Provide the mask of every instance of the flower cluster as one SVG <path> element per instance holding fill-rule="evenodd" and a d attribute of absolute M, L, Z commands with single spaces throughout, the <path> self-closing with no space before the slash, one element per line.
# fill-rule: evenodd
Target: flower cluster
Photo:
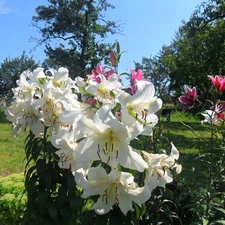
<path fill-rule="evenodd" d="M 219 76 L 217 75 L 214 77 L 210 75 L 208 77 L 212 83 L 213 86 L 215 90 L 219 97 L 216 102 L 216 103 L 211 106 L 210 109 L 206 110 L 202 113 L 201 113 L 205 118 L 201 122 L 202 124 L 205 123 L 213 124 L 217 126 L 221 126 L 224 123 L 225 119 L 225 102 L 220 100 L 220 96 L 222 95 L 225 90 L 225 79 L 223 76 Z M 201 103 L 198 98 L 197 91 L 195 87 L 191 88 L 188 87 L 186 90 L 187 94 L 179 97 L 179 101 L 184 104 L 184 108 L 186 108 L 190 109 L 197 106 L 201 105 Z"/>
<path fill-rule="evenodd" d="M 132 94 L 128 93 L 123 89 L 120 77 L 112 70 L 106 71 L 99 63 L 96 69 L 84 78 L 76 77 L 74 81 L 69 78 L 69 73 L 66 68 L 44 71 L 41 67 L 32 72 L 28 71 L 22 73 L 17 83 L 18 87 L 14 89 L 14 100 L 11 106 L 6 109 L 7 119 L 13 123 L 13 131 L 15 135 L 20 131 L 24 131 L 28 126 L 35 135 L 42 136 L 47 127 L 53 145 L 58 149 L 56 153 L 59 157 L 59 167 L 72 171 L 76 182 L 83 190 L 82 198 L 86 198 L 97 195 L 99 198 L 92 208 L 99 214 L 104 214 L 110 211 L 113 205 L 118 205 L 124 214 L 133 209 L 132 202 L 139 204 L 146 202 L 151 197 L 151 191 L 158 186 L 165 187 L 165 184 L 172 181 L 171 168 L 175 168 L 179 174 L 181 167 L 176 162 L 180 154 L 172 143 L 171 155 L 159 154 L 153 154 L 133 149 L 130 144 L 138 135 L 152 135 L 154 126 L 158 123 L 158 117 L 154 114 L 162 108 L 162 101 L 155 96 L 154 85 L 142 77 L 142 71 L 131 71 L 133 86 Z M 145 174 L 145 179 L 139 184 L 132 173 L 126 171 L 134 171 Z"/>

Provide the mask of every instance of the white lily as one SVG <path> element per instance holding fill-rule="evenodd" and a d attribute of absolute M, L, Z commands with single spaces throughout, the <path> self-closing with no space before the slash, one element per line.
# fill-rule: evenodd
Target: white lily
<path fill-rule="evenodd" d="M 74 98 L 71 98 L 67 100 L 62 100 L 63 107 L 64 109 L 62 113 L 59 118 L 62 121 L 65 123 L 72 125 L 75 121 L 78 118 L 84 115 L 84 116 L 91 117 L 93 113 L 92 105 L 87 103 L 84 103 L 80 102 Z"/>
<path fill-rule="evenodd" d="M 200 122 L 202 123 L 200 124 L 207 123 L 211 125 L 213 124 L 219 127 L 223 125 L 224 122 L 222 118 L 221 120 L 217 115 L 218 115 L 216 111 L 208 110 L 206 110 L 202 113 L 201 114 L 206 118 Z"/>
<path fill-rule="evenodd" d="M 138 89 L 136 93 L 133 95 L 131 95 L 125 92 L 123 92 L 119 95 L 118 99 L 120 104 L 121 104 L 122 110 L 122 119 L 126 124 L 130 125 L 134 123 L 137 121 L 144 126 L 144 130 L 141 134 L 147 135 L 151 135 L 152 133 L 152 129 L 158 122 L 158 117 L 153 113 L 156 113 L 162 106 L 162 100 L 154 96 L 155 92 L 155 90 L 154 86 L 151 82 L 145 81 L 137 81 L 137 85 Z"/>
<path fill-rule="evenodd" d="M 77 147 L 82 153 L 80 160 L 100 160 L 108 164 L 114 169 L 118 164 L 131 169 L 136 169 L 141 172 L 148 167 L 146 163 L 138 153 L 133 151 L 129 144 L 131 137 L 134 138 L 134 131 L 132 130 L 133 134 L 129 134 L 128 129 L 117 119 L 112 115 L 110 107 L 107 105 L 97 111 L 95 115 L 93 116 L 93 120 L 83 117 L 77 122 L 77 126 L 80 130 L 80 133 L 87 137 L 78 143 Z M 135 132 L 137 136 L 142 130 L 140 129 L 138 133 L 138 126 Z"/>
<path fill-rule="evenodd" d="M 136 183 L 134 182 L 134 178 L 132 174 L 126 172 L 122 172 L 117 170 L 112 170 L 108 175 L 103 167 L 97 167 L 95 168 L 91 168 L 86 172 L 82 169 L 77 170 L 75 176 L 75 180 L 78 185 L 83 188 L 83 192 L 82 197 L 86 198 L 90 196 L 100 195 L 97 201 L 92 207 L 95 211 L 97 213 L 101 215 L 105 214 L 110 211 L 113 205 L 118 205 L 125 216 L 129 210 L 133 210 L 132 203 L 133 202 L 140 204 L 148 200 L 150 196 L 150 192 L 148 188 L 144 187 L 138 187 Z"/>
<path fill-rule="evenodd" d="M 72 80 L 69 76 L 69 72 L 67 68 L 61 67 L 58 70 L 58 71 L 54 69 L 50 69 L 49 72 L 53 75 L 50 77 L 54 87 L 62 89 L 69 88 L 74 88 L 77 94 L 79 91 L 79 90 L 77 86 L 75 85 L 75 81 Z"/>
<path fill-rule="evenodd" d="M 88 161 L 86 161 L 86 164 L 82 163 L 80 165 L 79 160 L 80 152 L 76 150 L 77 143 L 76 136 L 75 132 L 73 127 L 61 127 L 61 129 L 54 135 L 53 133 L 52 137 L 51 142 L 55 147 L 59 149 L 59 150 L 55 152 L 59 157 L 59 162 L 58 164 L 60 168 L 69 169 L 70 169 L 73 174 L 75 174 L 75 171 L 80 168 L 89 169 L 93 161 L 92 160 Z"/>
<path fill-rule="evenodd" d="M 30 99 L 34 97 L 38 92 L 38 91 L 40 88 L 37 83 L 32 82 L 28 79 L 30 72 L 31 71 L 25 71 L 20 75 L 20 79 L 16 81 L 18 86 L 19 87 L 13 88 L 14 98 L 18 99 L 18 98 L 30 101 Z"/>
<path fill-rule="evenodd" d="M 182 169 L 182 166 L 177 164 L 176 161 L 179 157 L 179 153 L 175 146 L 171 143 L 172 146 L 171 153 L 169 156 L 165 154 L 156 154 L 148 153 L 144 151 L 143 152 L 145 159 L 148 165 L 148 168 L 146 173 L 146 177 L 145 181 L 151 191 L 157 187 L 158 186 L 165 187 L 165 184 L 168 183 L 172 182 L 173 178 L 171 173 L 169 169 L 176 168 L 176 173 L 180 173 Z"/>
<path fill-rule="evenodd" d="M 25 101 L 21 99 L 17 99 L 12 102 L 11 106 L 6 109 L 5 112 L 6 118 L 13 123 L 13 130 L 12 134 L 16 136 L 20 131 L 24 132 L 28 126 L 29 126 L 32 132 L 36 135 L 42 135 L 44 131 L 44 125 L 40 118 L 35 115 L 32 99 L 29 100 L 31 101 Z"/>
<path fill-rule="evenodd" d="M 35 83 L 43 85 L 46 82 L 47 78 L 46 74 L 44 72 L 44 68 L 39 68 L 41 67 L 37 68 L 33 71 L 34 72 L 29 73 L 29 77 L 30 81 Z"/>
<path fill-rule="evenodd" d="M 94 96 L 102 102 L 106 104 L 111 103 L 112 103 L 116 100 L 111 96 L 111 91 L 116 95 L 118 95 L 120 93 L 121 85 L 122 87 L 121 83 L 118 78 L 118 75 L 116 74 L 111 75 L 108 80 L 107 80 L 105 76 L 101 74 L 97 75 L 100 77 L 101 81 L 100 83 L 96 83 L 92 85 L 86 87 L 86 91 L 94 94 Z"/>

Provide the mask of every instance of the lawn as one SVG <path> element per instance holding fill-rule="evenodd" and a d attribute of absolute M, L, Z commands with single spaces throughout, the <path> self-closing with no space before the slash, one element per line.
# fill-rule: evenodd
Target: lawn
<path fill-rule="evenodd" d="M 205 138 L 209 137 L 210 133 L 206 130 L 206 126 L 202 126 L 198 117 L 194 117 L 190 114 L 186 113 L 176 113 L 171 115 L 171 120 L 169 123 L 162 117 L 160 124 L 163 128 L 159 143 L 161 148 L 165 149 L 169 154 L 171 147 L 170 142 L 173 142 L 180 152 L 180 157 L 179 161 L 183 167 L 182 176 L 188 177 L 192 178 L 194 170 L 199 170 L 199 165 L 198 161 L 193 160 L 198 156 L 199 150 L 199 143 L 201 143 L 201 138 Z M 0 158 L 1 162 L 0 167 L 0 175 L 5 176 L 14 173 L 23 172 L 25 164 L 24 141 L 26 136 L 22 134 L 18 137 L 13 137 L 11 134 L 12 129 L 12 125 L 5 119 L 3 111 L 1 111 L 0 116 Z M 189 128 L 191 127 L 193 128 L 194 132 Z M 185 125 L 181 123 L 181 121 L 185 123 Z"/>
<path fill-rule="evenodd" d="M 0 113 L 0 162 L 1 160 L 0 167 L 0 176 L 5 176 L 13 173 L 17 173 L 23 171 L 25 163 L 24 162 L 25 155 L 24 150 L 24 145 L 25 135 L 21 135 L 18 137 L 14 137 L 11 135 L 12 129 L 12 125 L 4 118 L 4 114 L 2 110 Z"/>
<path fill-rule="evenodd" d="M 179 208 L 180 210 L 186 207 L 193 213 L 193 218 L 206 214 L 207 216 L 209 212 L 204 212 L 203 208 L 207 199 L 206 193 L 208 182 L 208 178 L 207 167 L 203 167 L 203 163 L 198 158 L 200 153 L 205 151 L 205 147 L 209 144 L 210 136 L 209 125 L 202 125 L 200 117 L 195 117 L 188 113 L 183 113 L 177 112 L 171 115 L 171 121 L 167 122 L 165 118 L 161 118 L 155 130 L 158 131 L 162 131 L 156 140 L 152 137 L 139 137 L 144 140 L 144 144 L 137 143 L 137 145 L 141 145 L 143 148 L 139 146 L 134 146 L 132 142 L 131 144 L 134 148 L 154 151 L 157 153 L 161 153 L 165 151 L 170 155 L 171 145 L 172 141 L 180 153 L 178 164 L 182 164 L 182 172 L 178 176 L 174 176 L 174 182 L 171 182 L 171 191 L 167 185 L 168 191 L 164 193 L 165 201 L 162 201 L 162 207 L 167 201 L 171 202 L 170 197 L 175 199 L 174 206 L 178 206 L 175 202 L 179 200 Z M 0 111 L 0 158 L 1 162 L 0 167 L 0 177 L 5 185 L 4 179 L 10 178 L 12 176 L 6 176 L 11 174 L 20 176 L 24 171 L 25 163 L 24 141 L 26 137 L 26 134 L 22 134 L 16 138 L 11 136 L 12 126 L 4 117 L 4 113 Z M 6 206 L 5 208 L 6 215 L 1 218 L 7 219 L 8 206 L 4 200 L 8 201 L 8 197 L 3 199 L 2 204 Z M 215 198 L 217 203 L 222 204 L 223 200 Z M 23 211 L 18 211 L 19 216 L 23 212 Z M 173 196 L 173 194 L 181 193 L 179 195 Z M 223 218 L 220 214 L 217 218 Z M 26 206 L 22 205 L 22 210 Z M 205 202 L 200 203 L 200 200 Z M 211 199 L 215 200 L 213 196 Z M 155 212 L 153 208 L 153 215 Z M 152 146 L 158 146 L 155 148 Z"/>
<path fill-rule="evenodd" d="M 209 126 L 201 124 L 201 118 L 196 116 L 196 117 L 188 113 L 183 113 L 179 112 L 171 115 L 171 121 L 168 123 L 164 122 L 163 124 L 164 130 L 163 128 L 162 142 L 166 144 L 166 141 L 171 142 L 176 146 L 180 153 L 179 163 L 181 163 L 183 168 L 180 177 L 184 177 L 190 180 L 195 180 L 202 176 L 204 170 L 198 159 L 199 153 L 203 153 L 207 148 L 210 137 L 210 133 Z"/>

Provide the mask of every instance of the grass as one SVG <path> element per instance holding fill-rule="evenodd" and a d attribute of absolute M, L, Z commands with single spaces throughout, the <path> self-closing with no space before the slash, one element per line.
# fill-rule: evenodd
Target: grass
<path fill-rule="evenodd" d="M 180 153 L 180 158 L 179 162 L 183 165 L 183 170 L 182 175 L 189 177 L 192 176 L 193 170 L 199 167 L 198 163 L 193 159 L 198 156 L 200 139 L 209 137 L 210 133 L 205 129 L 207 128 L 201 125 L 199 117 L 194 117 L 188 113 L 176 113 L 171 115 L 171 121 L 168 123 L 163 117 L 161 124 L 163 127 L 162 137 L 160 139 L 160 145 L 169 152 L 171 148 L 170 142 L 173 142 L 178 149 Z M 24 141 L 27 135 L 23 134 L 18 137 L 11 136 L 12 126 L 9 122 L 5 119 L 3 110 L 0 114 L 0 175 L 5 176 L 14 173 L 18 173 L 24 171 L 25 162 L 24 161 L 25 156 L 24 149 Z M 180 121 L 184 121 L 186 125 L 182 125 Z M 196 134 L 193 133 L 193 132 L 189 127 L 193 128 Z M 200 138 L 195 135 L 197 134 Z"/>
<path fill-rule="evenodd" d="M 24 145 L 25 135 L 21 135 L 18 137 L 14 137 L 11 135 L 12 129 L 12 125 L 5 119 L 3 111 L 1 111 L 0 114 L 0 166 L 0 176 L 5 176 L 14 173 L 18 173 L 24 170 L 24 160 L 25 156 L 24 149 Z"/>
<path fill-rule="evenodd" d="M 203 176 L 204 170 L 202 166 L 197 159 L 199 157 L 199 153 L 205 151 L 207 147 L 211 133 L 210 133 L 208 125 L 201 125 L 201 120 L 204 119 L 199 116 L 194 116 L 189 113 L 177 112 L 171 115 L 171 121 L 168 123 L 163 117 L 161 125 L 163 126 L 162 136 L 160 137 L 161 146 L 167 150 L 170 150 L 170 145 L 168 144 L 172 141 L 180 153 L 179 163 L 183 166 L 182 172 L 179 177 L 185 178 L 189 180 L 194 180 L 198 179 Z"/>

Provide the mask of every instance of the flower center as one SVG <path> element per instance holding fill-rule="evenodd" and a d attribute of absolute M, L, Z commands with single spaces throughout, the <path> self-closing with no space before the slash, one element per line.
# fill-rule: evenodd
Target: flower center
<path fill-rule="evenodd" d="M 107 155 L 108 157 L 106 164 L 107 163 L 108 163 L 112 157 L 114 153 L 115 154 L 116 152 L 116 158 L 118 158 L 118 150 L 115 149 L 115 147 L 114 143 L 117 141 L 115 136 L 114 135 L 112 131 L 110 131 L 108 138 L 106 142 L 103 142 L 103 144 L 98 144 L 98 148 L 97 152 L 99 159 L 101 159 L 102 160 L 100 155 L 102 151 L 106 157 Z"/>
<path fill-rule="evenodd" d="M 147 122 L 147 120 L 148 110 L 146 109 L 142 110 L 141 113 L 141 114 L 134 111 L 132 105 L 128 105 L 127 108 L 129 115 L 130 115 L 136 119 L 141 125 L 142 123 L 144 127 L 147 124 L 151 124 L 151 122 Z"/>

